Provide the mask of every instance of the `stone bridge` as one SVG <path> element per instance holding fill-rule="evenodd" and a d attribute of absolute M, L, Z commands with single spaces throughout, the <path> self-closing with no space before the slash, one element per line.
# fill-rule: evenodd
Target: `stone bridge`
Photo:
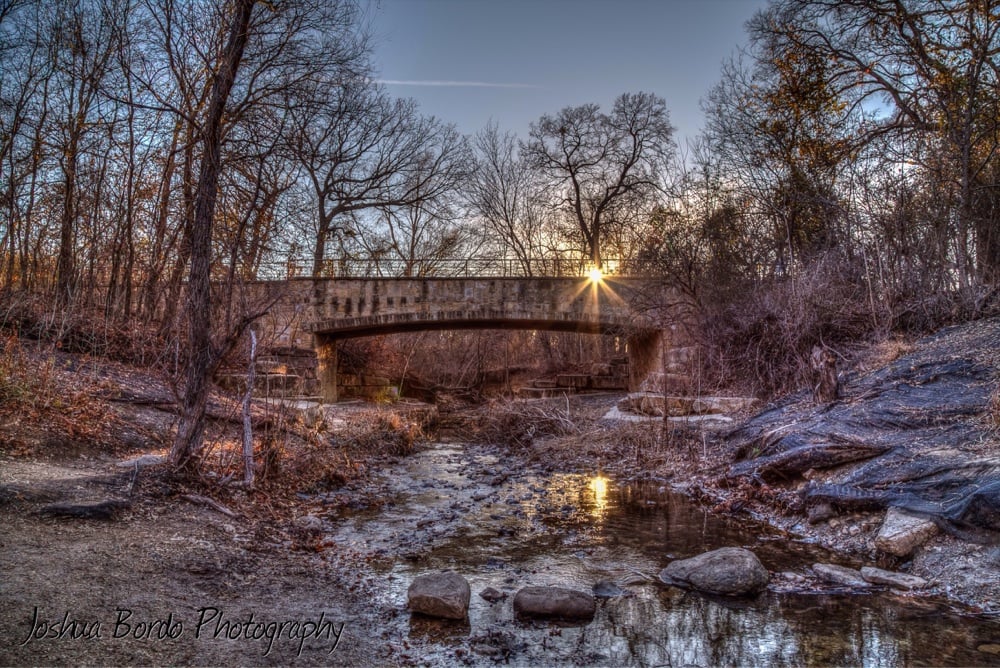
<path fill-rule="evenodd" d="M 291 281 L 282 311 L 294 305 L 301 339 L 310 334 L 318 361 L 319 390 L 324 402 L 337 400 L 337 343 L 340 339 L 404 332 L 453 329 L 527 329 L 613 335 L 623 337 L 629 355 L 629 389 L 636 389 L 649 373 L 660 369 L 662 345 L 678 345 L 677 325 L 665 328 L 647 314 L 664 301 L 664 286 L 654 280 L 607 277 L 597 282 L 584 278 L 362 278 L 302 279 Z"/>

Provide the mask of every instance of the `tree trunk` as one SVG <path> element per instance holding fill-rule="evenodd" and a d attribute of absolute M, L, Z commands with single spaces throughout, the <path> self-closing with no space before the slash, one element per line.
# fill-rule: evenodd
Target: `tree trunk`
<path fill-rule="evenodd" d="M 165 244 L 170 203 L 171 185 L 176 166 L 176 152 L 182 127 L 182 120 L 178 118 L 173 129 L 170 146 L 167 156 L 160 184 L 159 197 L 157 205 L 153 240 L 149 263 L 147 281 L 144 287 L 142 310 L 147 319 L 152 319 L 156 313 L 156 309 L 159 298 L 159 284 L 160 276 L 166 266 L 166 257 Z"/>
<path fill-rule="evenodd" d="M 194 215 L 191 226 L 191 267 L 188 287 L 189 355 L 181 418 L 171 452 L 171 463 L 179 469 L 197 463 L 202 444 L 210 377 L 219 361 L 219 355 L 213 348 L 211 333 L 211 296 L 210 273 L 212 254 L 212 229 L 221 161 L 222 118 L 248 38 L 248 27 L 255 0 L 238 0 L 235 7 L 229 36 L 213 81 L 209 105 L 201 135 L 203 150 L 195 198 Z"/>
<path fill-rule="evenodd" d="M 78 138 L 76 133 L 72 132 L 65 149 L 63 169 L 64 179 L 63 205 L 60 220 L 59 247 L 56 271 L 57 302 L 61 304 L 69 303 L 73 291 L 75 270 L 74 263 L 75 258 L 74 239 L 76 208 L 75 202 Z"/>
<path fill-rule="evenodd" d="M 323 269 L 327 231 L 326 225 L 321 223 L 317 233 L 313 256 L 313 261 L 312 278 L 323 278 Z"/>
<path fill-rule="evenodd" d="M 251 413 L 251 402 L 256 376 L 256 358 L 257 340 L 255 331 L 251 329 L 249 333 L 251 345 L 247 379 L 247 388 L 242 402 L 243 437 L 244 482 L 249 487 L 253 487 L 255 476 L 254 470 L 253 439 Z"/>

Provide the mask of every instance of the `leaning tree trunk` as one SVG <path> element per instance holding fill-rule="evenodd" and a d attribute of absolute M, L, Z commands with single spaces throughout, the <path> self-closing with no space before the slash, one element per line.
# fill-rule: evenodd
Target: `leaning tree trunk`
<path fill-rule="evenodd" d="M 212 87 L 207 115 L 202 130 L 203 153 L 195 197 L 194 215 L 191 226 L 191 267 L 188 287 L 189 349 L 185 394 L 183 398 L 181 419 L 171 452 L 171 463 L 179 469 L 197 462 L 201 450 L 210 377 L 219 360 L 219 355 L 214 349 L 211 334 L 211 289 L 210 280 L 212 229 L 221 159 L 221 130 L 223 113 L 248 39 L 248 27 L 255 0 L 238 0 L 228 38 Z"/>

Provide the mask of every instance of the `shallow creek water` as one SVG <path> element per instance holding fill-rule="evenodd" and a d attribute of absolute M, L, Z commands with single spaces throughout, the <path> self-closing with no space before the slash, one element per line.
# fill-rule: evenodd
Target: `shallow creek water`
<path fill-rule="evenodd" d="M 1000 656 L 1000 623 L 955 614 L 941 603 L 879 591 L 859 593 L 788 586 L 789 579 L 777 579 L 768 591 L 754 600 L 723 600 L 664 586 L 655 577 L 669 561 L 725 546 L 744 546 L 754 550 L 771 572 L 806 573 L 810 563 L 834 560 L 819 548 L 778 536 L 763 527 L 715 517 L 659 482 L 619 484 L 599 474 L 555 474 L 529 470 L 508 473 L 509 464 L 486 448 L 444 443 L 404 459 L 385 474 L 391 500 L 381 508 L 347 512 L 334 520 L 334 541 L 373 556 L 380 583 L 374 605 L 387 612 L 382 634 L 398 663 L 441 664 L 718 666 L 723 665 L 998 665 Z M 595 620 L 583 625 L 517 621 L 511 608 L 514 592 L 527 585 L 559 585 L 590 592 L 596 582 L 615 582 L 625 595 L 599 600 Z M 405 610 L 407 588 L 415 575 L 452 569 L 470 580 L 472 599 L 467 623 L 447 622 L 412 616 Z M 489 586 L 508 594 L 506 599 L 491 604 L 477 595 Z"/>

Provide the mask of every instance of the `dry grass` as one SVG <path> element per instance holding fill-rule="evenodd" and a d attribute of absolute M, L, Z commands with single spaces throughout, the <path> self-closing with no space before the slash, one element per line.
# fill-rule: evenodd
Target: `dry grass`
<path fill-rule="evenodd" d="M 559 471 L 602 471 L 614 474 L 624 479 L 643 473 L 671 476 L 677 473 L 715 469 L 719 455 L 715 445 L 704 439 L 700 431 L 660 420 L 608 423 L 601 419 L 614 404 L 616 398 L 598 397 L 589 400 L 585 397 L 576 397 L 568 402 L 557 400 L 534 402 L 495 402 L 475 415 L 470 415 L 462 437 L 471 441 L 509 448 L 528 463 Z"/>
<path fill-rule="evenodd" d="M 812 372 L 809 360 L 813 346 L 841 349 L 858 341 L 871 340 L 882 326 L 879 312 L 873 312 L 860 268 L 834 254 L 816 260 L 809 268 L 791 277 L 761 283 L 740 294 L 739 298 L 726 297 L 706 307 L 702 324 L 706 381 L 713 387 L 735 387 L 748 394 L 766 398 L 812 386 Z"/>
<path fill-rule="evenodd" d="M 903 356 L 913 352 L 916 348 L 911 341 L 897 336 L 874 344 L 870 346 L 865 346 L 858 357 L 854 362 L 854 368 L 863 373 L 883 367 Z"/>
<path fill-rule="evenodd" d="M 174 348 L 159 332 L 155 322 L 136 316 L 127 320 L 108 318 L 101 307 L 73 305 L 57 308 L 53 300 L 43 295 L 11 290 L 0 291 L 0 333 L 11 333 L 16 336 L 45 342 L 63 351 L 97 356 L 145 368 L 165 366 L 174 358 Z"/>
<path fill-rule="evenodd" d="M 118 423 L 116 416 L 94 395 L 102 389 L 100 384 L 62 367 L 54 351 L 30 350 L 15 336 L 9 335 L 0 340 L 0 414 L 5 424 L 5 433 L 0 441 L 9 454 L 47 454 L 32 452 L 38 444 L 60 442 L 76 445 L 115 446 L 113 429 Z"/>
<path fill-rule="evenodd" d="M 39 411 L 54 408 L 60 408 L 63 398 L 57 389 L 54 357 L 50 356 L 46 359 L 40 359 L 36 356 L 29 358 L 17 337 L 10 335 L 0 341 L 0 407 L 6 411 L 19 410 Z"/>
<path fill-rule="evenodd" d="M 579 434 L 579 427 L 571 415 L 568 406 L 564 408 L 548 403 L 524 403 L 500 400 L 491 403 L 479 415 L 472 428 L 472 438 L 479 442 L 512 447 L 527 447 L 533 444 L 536 439 Z"/>
<path fill-rule="evenodd" d="M 301 422 L 296 425 L 278 425 L 265 434 L 258 449 L 257 458 L 261 482 L 272 491 L 279 488 L 311 493 L 335 489 L 365 474 L 373 461 L 382 458 L 408 455 L 429 438 L 426 432 L 428 425 L 420 420 L 389 409 L 370 409 L 350 415 L 345 425 L 332 432 L 320 421 L 306 428 Z"/>

